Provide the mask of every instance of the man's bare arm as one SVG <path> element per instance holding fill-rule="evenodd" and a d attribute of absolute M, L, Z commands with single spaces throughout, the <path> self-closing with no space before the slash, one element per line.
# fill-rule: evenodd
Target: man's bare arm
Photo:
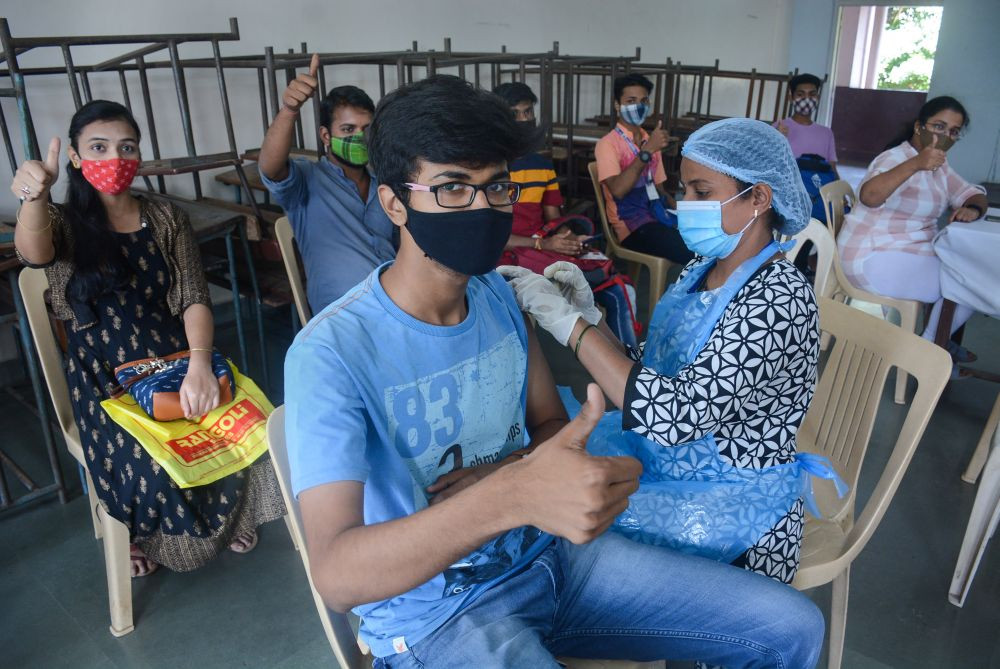
<path fill-rule="evenodd" d="M 308 74 L 300 74 L 288 86 L 282 96 L 283 105 L 269 127 L 262 144 L 259 157 L 259 167 L 262 174 L 273 181 L 281 181 L 287 178 L 289 172 L 288 161 L 294 135 L 295 125 L 301 106 L 314 95 L 318 83 L 317 74 L 319 66 L 319 54 L 313 54 Z"/>
<path fill-rule="evenodd" d="M 589 456 L 584 449 L 587 438 L 603 412 L 604 404 L 599 388 L 593 383 L 588 388 L 588 401 L 577 417 L 528 456 L 502 469 L 446 500 L 405 517 L 373 525 L 363 525 L 363 483 L 347 481 L 330 483 L 305 490 L 299 495 L 314 583 L 327 605 L 339 611 L 402 594 L 422 584 L 500 533 L 526 524 L 581 544 L 598 537 L 627 506 L 628 496 L 637 489 L 641 465 L 634 458 Z"/>

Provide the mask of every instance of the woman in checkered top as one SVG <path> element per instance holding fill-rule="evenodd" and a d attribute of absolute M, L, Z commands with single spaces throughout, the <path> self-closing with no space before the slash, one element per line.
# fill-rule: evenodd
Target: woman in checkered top
<path fill-rule="evenodd" d="M 962 135 L 970 121 L 963 106 L 954 98 L 943 96 L 927 101 L 910 128 L 872 162 L 861 184 L 858 203 L 846 217 L 837 241 L 844 273 L 858 287 L 879 295 L 935 304 L 924 333 L 925 338 L 933 340 L 942 303 L 940 284 L 940 262 L 934 252 L 933 243 L 941 216 L 950 209 L 949 223 L 974 221 L 982 217 L 988 208 L 984 188 L 969 183 L 953 170 L 947 160 L 946 152 Z M 974 313 L 970 307 L 958 304 L 952 325 L 953 333 Z M 971 362 L 976 357 L 959 346 L 953 346 L 952 354 L 958 362 Z"/>

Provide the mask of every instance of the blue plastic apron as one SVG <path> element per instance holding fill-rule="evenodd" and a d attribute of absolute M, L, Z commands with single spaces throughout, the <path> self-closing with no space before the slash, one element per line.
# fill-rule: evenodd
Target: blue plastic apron
<path fill-rule="evenodd" d="M 604 415 L 588 442 L 588 451 L 600 455 L 629 455 L 640 460 L 644 468 L 638 491 L 631 496 L 627 510 L 616 519 L 614 529 L 640 542 L 668 546 L 677 550 L 726 562 L 733 561 L 752 546 L 803 498 L 812 514 L 819 515 L 812 500 L 810 474 L 834 480 L 841 495 L 847 490 L 825 457 L 800 453 L 793 462 L 759 470 L 736 467 L 721 457 L 713 435 L 667 448 L 631 431 L 621 431 L 621 411 L 613 411 Z M 655 309 L 643 355 L 643 364 L 663 375 L 674 376 L 697 357 L 734 296 L 766 261 L 782 248 L 775 241 L 737 268 L 722 287 L 708 291 L 696 290 L 715 261 L 707 259 L 692 267 L 683 279 L 669 288 Z M 577 413 L 579 405 L 566 390 L 562 394 L 571 414 Z"/>
<path fill-rule="evenodd" d="M 645 211 L 649 212 L 661 223 L 670 227 L 677 227 L 676 217 L 669 214 L 666 210 L 655 186 L 653 174 L 654 169 L 652 161 L 644 168 L 640 179 L 643 185 L 636 185 L 633 190 L 643 189 L 648 201 Z M 622 202 L 618 203 L 619 215 L 623 221 L 632 220 L 641 217 L 629 210 L 635 207 L 626 197 Z M 615 130 L 625 142 L 637 160 L 640 150 L 628 136 L 616 125 Z"/>

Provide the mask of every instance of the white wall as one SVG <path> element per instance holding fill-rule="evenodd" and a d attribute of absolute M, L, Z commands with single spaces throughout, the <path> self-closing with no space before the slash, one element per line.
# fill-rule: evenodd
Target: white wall
<path fill-rule="evenodd" d="M 987 180 L 992 162 L 997 160 L 996 153 L 1000 137 L 1000 42 L 997 38 L 997 30 L 1000 25 L 1000 4 L 997 0 L 883 1 L 794 0 L 788 61 L 789 67 L 804 70 L 816 67 L 818 72 L 828 70 L 825 64 L 821 71 L 817 64 L 831 63 L 838 5 L 878 5 L 940 5 L 944 7 L 929 97 L 947 94 L 958 98 L 967 109 L 972 121 L 970 134 L 949 151 L 949 161 L 967 180 L 978 183 Z M 821 110 L 829 118 L 829 94 Z M 813 35 L 815 39 L 807 39 L 805 35 Z"/>
<path fill-rule="evenodd" d="M 998 160 L 997 152 L 1000 148 L 1000 41 L 997 34 L 1000 29 L 1000 3 L 995 0 L 945 0 L 938 46 L 929 96 L 950 95 L 959 99 L 969 112 L 971 123 L 969 134 L 949 151 L 949 162 L 967 179 L 975 183 L 987 180 L 990 175 L 994 182 L 1000 180 L 1000 174 L 989 175 L 991 163 Z"/>
<path fill-rule="evenodd" d="M 351 3 L 311 0 L 279 3 L 239 0 L 87 0 L 51 0 L 47 2 L 8 2 L 3 10 L 15 36 L 122 34 L 178 32 L 225 32 L 229 15 L 240 18 L 241 41 L 223 45 L 223 55 L 262 54 L 266 45 L 282 50 L 307 42 L 310 48 L 326 51 L 366 51 L 406 49 L 415 38 L 422 48 L 443 48 L 443 37 L 451 37 L 453 50 L 500 50 L 528 52 L 546 51 L 558 40 L 562 54 L 627 55 L 641 45 L 643 60 L 662 62 L 668 57 L 690 64 L 710 64 L 719 58 L 722 68 L 787 72 L 793 0 L 633 0 L 611 3 L 601 0 L 508 0 L 502 3 L 479 0 L 367 0 Z M 28 79 L 29 99 L 41 145 L 54 135 L 64 136 L 73 108 L 65 76 Z M 218 91 L 213 73 L 188 74 L 197 149 L 201 152 L 225 150 L 227 146 L 218 108 Z M 255 74 L 246 72 L 227 74 L 239 148 L 259 146 L 262 134 Z M 166 156 L 185 154 L 176 100 L 169 75 L 163 70 L 152 75 L 158 132 Z M 358 83 L 377 97 L 377 73 L 373 67 L 353 75 L 342 67 L 334 77 L 328 72 L 327 84 Z M 127 51 L 124 47 L 81 49 L 75 56 L 77 63 L 92 63 Z M 0 212 L 12 212 L 15 202 L 8 189 L 10 174 L 5 160 L 0 161 Z M 62 63 L 57 49 L 23 55 L 23 66 Z M 94 82 L 94 97 L 120 98 L 116 75 Z M 3 102 L 8 120 L 16 119 L 12 103 Z M 209 54 L 181 48 L 182 57 Z M 716 93 L 712 105 L 725 104 Z M 186 177 L 178 183 L 187 187 L 191 181 Z"/>
<path fill-rule="evenodd" d="M 795 0 L 793 4 L 789 40 L 788 68 L 815 74 L 821 78 L 829 72 L 829 56 L 833 48 L 833 35 L 830 29 L 836 18 L 836 10 L 833 0 Z"/>

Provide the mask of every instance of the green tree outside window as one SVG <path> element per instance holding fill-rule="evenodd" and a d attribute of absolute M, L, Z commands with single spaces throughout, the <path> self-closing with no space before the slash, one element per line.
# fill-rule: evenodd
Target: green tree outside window
<path fill-rule="evenodd" d="M 898 89 L 918 91 L 929 90 L 942 12 L 942 7 L 889 7 L 880 47 L 879 70 L 877 88 L 882 89 Z"/>

